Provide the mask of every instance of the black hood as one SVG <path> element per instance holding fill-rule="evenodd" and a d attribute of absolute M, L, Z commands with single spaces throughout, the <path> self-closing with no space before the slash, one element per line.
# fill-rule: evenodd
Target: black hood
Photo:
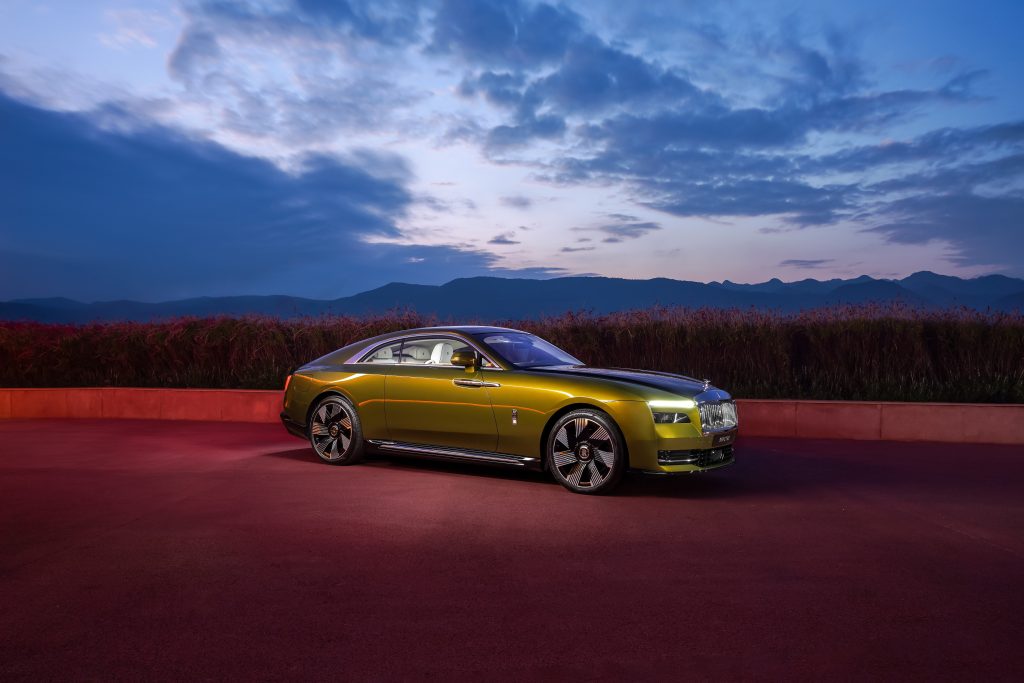
<path fill-rule="evenodd" d="M 660 389 L 673 394 L 690 397 L 700 394 L 706 390 L 705 383 L 687 376 L 659 372 L 620 368 L 598 368 L 586 366 L 549 366 L 530 368 L 530 371 L 604 378 Z"/>

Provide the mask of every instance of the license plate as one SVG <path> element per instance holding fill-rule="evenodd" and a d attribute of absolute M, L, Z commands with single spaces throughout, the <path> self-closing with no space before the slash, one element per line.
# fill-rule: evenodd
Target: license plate
<path fill-rule="evenodd" d="M 714 447 L 732 444 L 735 438 L 735 434 L 730 433 L 728 434 L 723 434 L 717 435 L 713 438 L 712 445 Z"/>

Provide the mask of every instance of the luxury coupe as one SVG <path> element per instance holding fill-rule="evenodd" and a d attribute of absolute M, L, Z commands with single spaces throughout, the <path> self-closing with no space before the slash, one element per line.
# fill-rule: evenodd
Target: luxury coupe
<path fill-rule="evenodd" d="M 731 464 L 738 422 L 735 404 L 729 394 L 704 381 L 662 372 L 592 367 L 533 334 L 501 327 L 461 326 L 424 328 L 390 333 L 345 346 L 298 369 L 286 380 L 282 421 L 289 432 L 308 440 L 321 461 L 343 466 L 359 462 L 370 449 L 476 463 L 548 470 L 567 490 L 595 495 L 610 491 L 628 470 L 664 475 L 699 472 Z"/>

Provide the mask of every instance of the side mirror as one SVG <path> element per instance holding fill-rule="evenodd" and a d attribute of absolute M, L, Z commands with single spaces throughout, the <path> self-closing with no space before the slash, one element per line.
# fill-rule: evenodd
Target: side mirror
<path fill-rule="evenodd" d="M 449 361 L 452 365 L 464 367 L 467 371 L 478 369 L 480 361 L 478 356 L 473 350 L 461 350 L 453 353 Z"/>

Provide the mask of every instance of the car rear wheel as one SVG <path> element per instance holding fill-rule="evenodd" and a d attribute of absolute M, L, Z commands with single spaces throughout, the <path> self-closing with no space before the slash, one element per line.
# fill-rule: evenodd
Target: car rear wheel
<path fill-rule="evenodd" d="M 364 453 L 364 446 L 358 414 L 352 404 L 346 398 L 336 395 L 330 395 L 321 400 L 311 414 L 309 426 L 309 437 L 312 447 L 322 461 L 334 465 L 347 465 L 354 464 L 362 460 Z"/>
<path fill-rule="evenodd" d="M 549 470 L 560 483 L 572 492 L 586 494 L 598 494 L 607 493 L 618 484 L 626 467 L 625 450 L 620 432 L 612 420 L 606 415 L 598 411 L 586 410 L 575 410 L 561 417 L 553 426 L 548 436 L 546 456 Z"/>

